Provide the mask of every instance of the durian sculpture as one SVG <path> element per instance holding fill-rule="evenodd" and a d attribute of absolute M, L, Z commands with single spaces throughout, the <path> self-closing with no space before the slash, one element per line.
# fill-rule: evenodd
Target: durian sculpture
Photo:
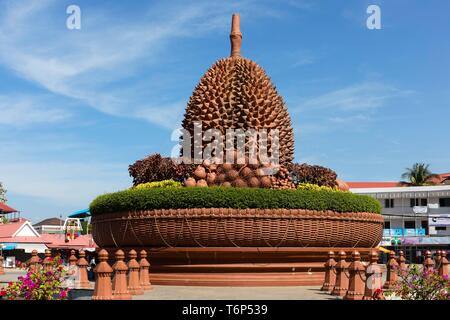
<path fill-rule="evenodd" d="M 202 131 L 210 129 L 219 129 L 224 137 L 227 129 L 252 129 L 259 130 L 263 129 L 270 130 L 278 129 L 279 135 L 279 165 L 285 165 L 291 163 L 293 159 L 294 145 L 293 131 L 289 114 L 282 98 L 262 68 L 254 62 L 241 56 L 240 52 L 242 37 L 240 30 L 240 20 L 239 15 L 232 15 L 232 28 L 230 36 L 231 44 L 231 53 L 230 57 L 218 60 L 204 75 L 195 89 L 188 103 L 182 124 L 183 128 L 189 132 L 194 140 L 194 122 L 202 122 Z M 250 185 L 257 185 L 254 178 Z M 271 146 L 271 142 L 268 138 L 268 150 Z M 239 181 L 236 185 L 244 184 Z M 202 148 L 206 148 L 203 143 Z M 191 155 L 193 159 L 193 150 Z"/>

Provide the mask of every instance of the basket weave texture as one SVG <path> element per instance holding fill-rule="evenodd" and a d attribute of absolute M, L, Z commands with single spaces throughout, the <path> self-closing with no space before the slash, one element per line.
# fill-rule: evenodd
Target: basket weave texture
<path fill-rule="evenodd" d="M 189 208 L 184 209 L 168 209 L 110 213 L 92 217 L 93 235 L 95 242 L 101 247 L 130 247 L 134 246 L 159 247 L 366 247 L 371 248 L 376 246 L 381 241 L 383 224 L 384 219 L 380 214 L 363 212 L 356 213 L 348 212 L 319 211 L 296 209 L 242 209 L 220 208 Z"/>

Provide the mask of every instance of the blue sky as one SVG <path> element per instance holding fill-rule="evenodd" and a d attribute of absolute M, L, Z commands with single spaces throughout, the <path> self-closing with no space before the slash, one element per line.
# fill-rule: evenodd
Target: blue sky
<path fill-rule="evenodd" d="M 346 181 L 398 180 L 405 168 L 418 161 L 429 163 L 434 172 L 450 172 L 450 151 L 448 147 L 450 110 L 450 40 L 449 1 L 422 1 L 190 1 L 100 1 L 61 0 L 15 1 L 1 0 L 0 8 L 0 179 L 8 189 L 9 203 L 35 222 L 42 218 L 69 214 L 88 205 L 96 195 L 129 187 L 131 182 L 127 169 L 129 164 L 154 152 L 169 155 L 174 143 L 170 138 L 172 130 L 179 127 L 187 101 L 199 79 L 215 60 L 229 55 L 229 38 L 231 13 L 240 12 L 243 37 L 242 55 L 255 61 L 265 69 L 286 101 L 294 126 L 296 142 L 295 161 L 331 167 Z M 67 30 L 66 7 L 76 3 L 81 9 L 81 30 Z M 381 30 L 368 30 L 366 8 L 371 3 L 381 7 Z"/>

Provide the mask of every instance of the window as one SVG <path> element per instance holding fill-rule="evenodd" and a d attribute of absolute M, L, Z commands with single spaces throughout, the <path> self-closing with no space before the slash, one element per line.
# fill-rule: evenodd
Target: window
<path fill-rule="evenodd" d="M 428 235 L 428 221 L 426 220 L 422 220 L 421 223 L 421 228 L 425 229 L 425 235 Z"/>
<path fill-rule="evenodd" d="M 420 198 L 422 199 L 415 198 L 411 198 L 410 201 L 410 207 L 419 206 L 427 206 L 428 204 L 428 199 L 426 198 Z"/>
<path fill-rule="evenodd" d="M 450 207 L 450 198 L 440 198 L 439 201 L 439 206 L 442 207 Z"/>
<path fill-rule="evenodd" d="M 405 221 L 404 224 L 404 228 L 407 229 L 415 229 L 415 221 Z"/>
<path fill-rule="evenodd" d="M 384 224 L 384 229 L 390 229 L 390 221 L 385 221 Z"/>
<path fill-rule="evenodd" d="M 385 199 L 385 208 L 393 208 L 394 206 L 394 199 Z"/>
<path fill-rule="evenodd" d="M 446 227 L 444 226 L 436 226 L 435 229 L 437 231 L 446 231 Z"/>

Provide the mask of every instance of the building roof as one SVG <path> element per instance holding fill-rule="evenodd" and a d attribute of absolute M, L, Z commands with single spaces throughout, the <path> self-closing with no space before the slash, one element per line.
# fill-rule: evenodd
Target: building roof
<path fill-rule="evenodd" d="M 8 213 L 17 212 L 19 211 L 15 209 L 11 207 L 10 207 L 4 203 L 2 202 L 0 202 L 0 213 Z"/>
<path fill-rule="evenodd" d="M 55 217 L 56 218 L 51 218 L 45 219 L 33 225 L 34 226 L 48 225 L 55 226 L 61 226 L 64 224 L 64 220 L 60 219 Z"/>
<path fill-rule="evenodd" d="M 450 191 L 450 185 L 431 185 L 429 186 L 416 186 L 394 187 L 390 187 L 368 188 L 351 188 L 350 191 L 357 193 L 367 193 L 371 194 L 378 193 L 415 193 L 419 192 L 424 193 L 437 193 L 442 196 L 447 195 Z"/>
<path fill-rule="evenodd" d="M 50 248 L 61 249 L 76 249 L 93 248 L 97 247 L 91 235 L 79 235 L 76 239 L 65 242 L 65 235 L 57 234 L 45 234 L 40 236 L 50 243 L 46 245 Z"/>
<path fill-rule="evenodd" d="M 0 224 L 0 243 L 36 243 L 45 244 L 49 242 L 45 239 L 41 238 L 39 234 L 33 228 L 28 219 L 21 218 L 16 221 L 3 224 Z"/>
<path fill-rule="evenodd" d="M 360 188 L 385 188 L 398 187 L 400 183 L 396 182 L 346 182 L 349 187 L 349 188 L 353 189 Z"/>

